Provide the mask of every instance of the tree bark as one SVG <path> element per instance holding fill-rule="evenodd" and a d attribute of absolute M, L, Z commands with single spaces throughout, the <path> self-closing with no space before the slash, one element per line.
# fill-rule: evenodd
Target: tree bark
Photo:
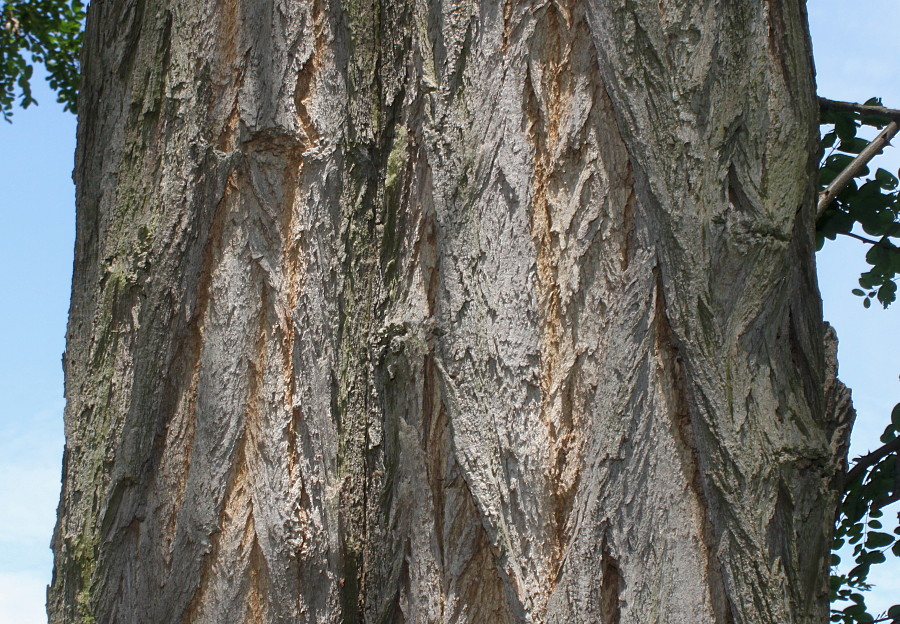
<path fill-rule="evenodd" d="M 824 330 L 812 256 L 817 105 L 802 1 L 560 0 L 530 2 L 458 0 L 93 0 L 88 18 L 78 137 L 76 262 L 66 357 L 66 455 L 48 610 L 55 623 L 275 622 L 821 624 L 827 618 L 827 561 L 845 427 L 826 413 Z"/>

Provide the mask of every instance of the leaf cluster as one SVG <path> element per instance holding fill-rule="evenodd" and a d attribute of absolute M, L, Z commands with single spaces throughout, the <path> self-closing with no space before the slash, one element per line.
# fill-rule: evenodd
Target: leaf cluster
<path fill-rule="evenodd" d="M 50 85 L 57 93 L 58 99 L 67 111 L 77 112 L 77 99 L 85 6 L 82 0 L 5 0 L 0 9 L 0 114 L 9 122 L 16 100 L 24 108 L 36 103 L 31 88 L 34 64 L 43 64 L 46 68 Z"/>
<path fill-rule="evenodd" d="M 856 178 L 840 191 L 835 200 L 820 217 L 817 224 L 817 245 L 820 250 L 826 238 L 833 240 L 840 234 L 854 237 L 871 245 L 865 257 L 871 268 L 859 277 L 859 288 L 852 290 L 853 294 L 862 297 L 864 306 L 869 308 L 873 299 L 877 299 L 885 308 L 896 300 L 897 278 L 900 268 L 900 185 L 897 176 L 881 167 L 872 174 L 868 167 L 863 167 Z M 822 108 L 820 123 L 830 129 L 823 135 L 819 176 L 819 185 L 822 192 L 871 142 L 859 136 L 857 131 L 864 126 L 880 129 L 892 121 L 885 116 Z M 865 106 L 883 106 L 879 98 L 873 98 L 866 102 Z M 852 233 L 856 226 L 860 227 L 870 238 Z"/>
<path fill-rule="evenodd" d="M 847 544 L 853 546 L 852 556 L 855 565 L 847 574 L 831 574 L 832 607 L 831 622 L 843 624 L 883 621 L 900 622 L 900 605 L 891 606 L 884 618 L 876 620 L 868 611 L 863 592 L 871 588 L 867 581 L 871 566 L 885 562 L 887 551 L 900 558 L 900 518 L 892 529 L 884 526 L 883 508 L 900 499 L 900 457 L 897 450 L 900 431 L 900 402 L 891 412 L 891 421 L 880 438 L 884 447 L 859 459 L 848 473 L 848 480 L 840 509 L 832 547 L 832 567 L 839 565 L 842 559 L 837 552 Z"/>

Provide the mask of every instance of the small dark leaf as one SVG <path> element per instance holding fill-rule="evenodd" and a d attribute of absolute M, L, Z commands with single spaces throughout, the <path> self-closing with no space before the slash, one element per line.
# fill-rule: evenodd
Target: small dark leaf
<path fill-rule="evenodd" d="M 874 274 L 870 271 L 862 273 L 858 281 L 861 288 L 866 289 L 870 289 L 874 286 L 879 283 L 878 276 Z"/>
<path fill-rule="evenodd" d="M 894 536 L 882 532 L 873 531 L 869 532 L 865 543 L 867 548 L 881 548 L 892 544 L 895 540 Z"/>
<path fill-rule="evenodd" d="M 898 184 L 898 178 L 886 170 L 879 167 L 876 171 L 875 178 L 885 190 L 892 190 L 896 188 Z"/>
<path fill-rule="evenodd" d="M 842 114 L 838 113 L 835 117 L 835 130 L 838 136 L 842 140 L 848 140 L 856 136 L 857 129 L 858 125 L 856 121 L 852 118 L 852 114 Z"/>
<path fill-rule="evenodd" d="M 879 288 L 877 296 L 882 305 L 886 308 L 895 301 L 896 297 L 897 286 L 895 282 L 891 281 L 887 281 Z"/>
<path fill-rule="evenodd" d="M 864 580 L 868 577 L 870 565 L 867 561 L 854 567 L 848 574 L 848 580 L 852 580 L 855 579 L 860 580 Z"/>
<path fill-rule="evenodd" d="M 865 608 L 863 605 L 855 604 L 844 609 L 843 613 L 852 617 L 858 622 L 871 622 L 875 619 L 871 615 L 867 613 Z"/>
<path fill-rule="evenodd" d="M 837 149 L 841 151 L 853 154 L 858 154 L 864 150 L 870 142 L 859 137 L 855 137 L 847 140 L 842 140 Z"/>
<path fill-rule="evenodd" d="M 819 168 L 819 184 L 822 186 L 826 186 L 832 182 L 836 178 L 840 171 L 834 169 L 826 168 Z"/>
<path fill-rule="evenodd" d="M 871 265 L 876 266 L 887 263 L 891 261 L 890 255 L 891 251 L 879 245 L 872 245 L 866 255 L 866 261 Z"/>
<path fill-rule="evenodd" d="M 838 172 L 842 171 L 853 161 L 853 157 L 845 154 L 833 154 L 825 159 L 825 167 L 834 170 Z"/>

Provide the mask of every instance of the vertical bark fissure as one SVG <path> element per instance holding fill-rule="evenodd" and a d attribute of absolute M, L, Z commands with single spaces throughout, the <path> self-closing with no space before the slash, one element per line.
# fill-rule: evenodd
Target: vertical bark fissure
<path fill-rule="evenodd" d="M 180 477 L 179 486 L 174 493 L 169 523 L 171 534 L 169 541 L 170 545 L 174 542 L 179 513 L 183 505 L 189 470 L 194 451 L 194 438 L 196 431 L 198 385 L 201 372 L 205 322 L 211 298 L 211 286 L 214 268 L 218 263 L 222 249 L 225 224 L 233 195 L 237 190 L 235 170 L 226 180 L 223 194 L 213 210 L 207 237 L 201 248 L 201 263 L 196 280 L 196 296 L 186 324 L 185 356 L 187 363 L 185 368 L 190 371 L 190 384 L 187 390 L 188 401 L 183 418 L 186 424 L 183 447 L 174 459 L 180 459 L 180 467 L 171 471 Z M 153 453 L 154 460 L 152 465 L 159 466 L 167 455 L 168 437 L 159 436 L 157 447 Z M 183 378 L 171 380 L 173 395 L 181 383 Z"/>
<path fill-rule="evenodd" d="M 218 527 L 210 536 L 209 544 L 202 556 L 202 562 L 194 590 L 187 607 L 179 620 L 184 624 L 189 624 L 199 621 L 205 604 L 205 598 L 213 581 L 213 570 L 221 551 L 221 542 L 223 534 L 221 528 L 225 526 L 227 520 L 228 502 L 234 495 L 245 460 L 246 446 L 246 431 L 238 440 L 237 446 L 220 505 L 215 526 Z"/>
<path fill-rule="evenodd" d="M 717 624 L 735 624 L 734 607 L 726 590 L 722 566 L 718 558 L 718 538 L 713 524 L 712 513 L 705 490 L 706 486 L 696 440 L 695 424 L 691 412 L 692 406 L 690 387 L 685 372 L 682 357 L 668 317 L 664 288 L 660 272 L 657 268 L 654 298 L 655 336 L 656 347 L 659 351 L 664 376 L 671 385 L 669 392 L 673 403 L 668 407 L 673 429 L 679 446 L 679 459 L 690 490 L 694 497 L 700 524 L 698 533 L 705 558 L 706 581 L 709 586 L 709 593 Z"/>
<path fill-rule="evenodd" d="M 219 503 L 216 522 L 211 533 L 203 538 L 209 540 L 209 545 L 205 551 L 193 595 L 181 619 L 184 624 L 206 621 L 213 617 L 217 607 L 209 602 L 210 585 L 215 574 L 240 575 L 246 566 L 247 579 L 243 594 L 246 599 L 246 608 L 255 613 L 264 608 L 265 598 L 260 590 L 259 572 L 265 568 L 265 558 L 259 550 L 251 489 L 255 474 L 251 463 L 257 462 L 249 456 L 256 452 L 260 414 L 262 379 L 266 365 L 268 341 L 268 296 L 266 286 L 261 285 L 258 312 L 259 317 L 255 350 L 248 361 L 246 371 L 248 382 L 246 405 L 241 429 L 229 468 L 226 485 Z M 239 521 L 244 510 L 246 506 L 246 516 L 241 531 L 241 538 L 237 550 L 229 541 L 232 524 Z M 244 554 L 248 561 L 222 561 L 222 555 Z"/>
<path fill-rule="evenodd" d="M 621 624 L 620 593 L 620 587 L 623 583 L 618 562 L 612 555 L 604 538 L 601 548 L 601 568 L 600 573 L 601 577 L 600 596 L 600 624 Z"/>

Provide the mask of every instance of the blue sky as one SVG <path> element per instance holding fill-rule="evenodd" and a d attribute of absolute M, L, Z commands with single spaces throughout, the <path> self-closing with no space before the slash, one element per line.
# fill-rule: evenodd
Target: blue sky
<path fill-rule="evenodd" d="M 6 303 L 0 307 L 0 502 L 0 622 L 35 624 L 45 622 L 44 599 L 51 568 L 49 545 L 59 492 L 62 445 L 62 379 L 61 364 L 70 286 L 74 229 L 74 190 L 71 180 L 76 119 L 63 111 L 42 83 L 35 90 L 40 106 L 15 112 L 13 125 L 0 122 L 0 291 Z M 859 416 L 851 451 L 856 456 L 876 446 L 891 407 L 900 399 L 900 302 L 889 310 L 864 309 L 850 291 L 864 267 L 862 244 L 847 239 L 828 244 L 818 257 L 820 282 L 827 318 L 837 328 L 840 341 L 840 376 L 852 389 Z M 834 99 L 863 101 L 876 94 L 889 106 L 900 108 L 900 37 L 896 26 L 897 0 L 854 2 L 843 0 L 808 0 L 818 74 L 819 94 Z M 885 609 L 900 592 L 900 565 L 893 561 L 871 577 L 877 586 L 869 600 L 872 610 Z M 877 165 L 895 171 L 900 167 L 900 152 L 883 155 Z"/>

